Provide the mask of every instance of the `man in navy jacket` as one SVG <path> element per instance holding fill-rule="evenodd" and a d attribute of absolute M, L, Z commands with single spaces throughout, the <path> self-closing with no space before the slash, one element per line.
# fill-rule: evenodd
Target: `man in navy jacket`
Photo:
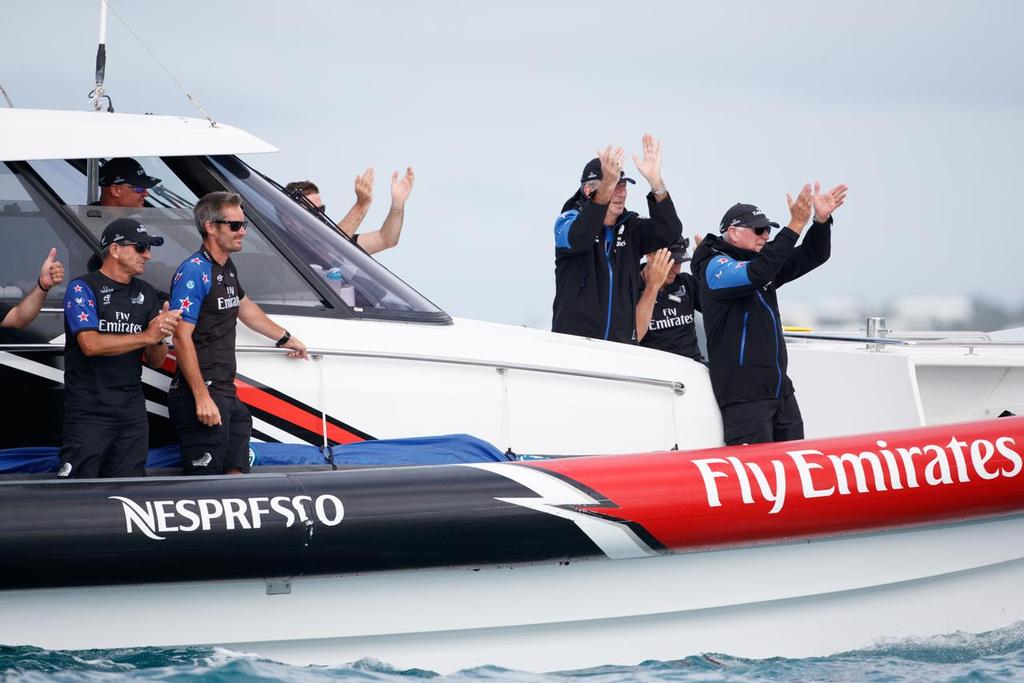
<path fill-rule="evenodd" d="M 847 187 L 842 184 L 823 194 L 816 182 L 813 188 L 806 184 L 795 200 L 787 196 L 792 220 L 769 242 L 770 231 L 779 225 L 771 222 L 755 205 L 736 204 L 726 212 L 720 225 L 721 237 L 707 236 L 695 251 L 691 267 L 698 283 L 707 338 L 712 383 L 722 414 L 726 445 L 803 439 L 803 424 L 792 383 L 787 375 L 787 354 L 776 294 L 777 288 L 809 272 L 829 259 L 833 211 L 844 203 Z M 800 246 L 795 245 L 814 211 L 814 221 Z"/>
<path fill-rule="evenodd" d="M 647 196 L 650 218 L 641 218 L 637 213 L 624 209 L 628 184 L 636 184 L 622 172 L 623 150 L 609 146 L 585 166 L 579 190 L 565 203 L 554 227 L 556 292 L 553 304 L 552 331 L 627 343 L 636 343 L 635 310 L 641 291 L 640 259 L 645 254 L 670 245 L 680 239 L 682 226 L 661 176 L 661 144 L 649 134 L 643 137 L 643 159 L 633 157 L 639 171 L 650 184 L 651 191 Z"/>

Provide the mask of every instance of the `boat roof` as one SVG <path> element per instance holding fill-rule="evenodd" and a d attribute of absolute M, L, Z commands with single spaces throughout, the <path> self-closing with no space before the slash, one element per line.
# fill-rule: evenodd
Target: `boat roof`
<path fill-rule="evenodd" d="M 34 109 L 0 109 L 0 161 L 47 159 L 64 159 L 206 155 L 263 153 L 277 151 L 274 146 L 240 129 L 220 123 L 214 125 L 208 120 L 188 117 L 82 111 L 65 111 Z"/>

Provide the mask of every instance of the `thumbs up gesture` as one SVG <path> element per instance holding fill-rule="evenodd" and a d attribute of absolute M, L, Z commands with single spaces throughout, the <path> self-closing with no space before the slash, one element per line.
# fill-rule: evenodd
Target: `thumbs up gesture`
<path fill-rule="evenodd" d="M 64 282 L 64 268 L 60 261 L 56 260 L 57 252 L 57 248 L 51 248 L 41 267 L 38 283 L 41 289 L 47 290 Z"/>

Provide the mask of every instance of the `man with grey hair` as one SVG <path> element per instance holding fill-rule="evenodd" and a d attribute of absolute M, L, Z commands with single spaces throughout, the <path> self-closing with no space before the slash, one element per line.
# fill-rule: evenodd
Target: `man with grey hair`
<path fill-rule="evenodd" d="M 246 297 L 230 255 L 242 250 L 247 224 L 239 195 L 228 192 L 212 192 L 201 198 L 194 208 L 194 219 L 202 241 L 201 249 L 185 260 L 176 271 L 171 284 L 171 303 L 181 309 L 182 319 L 174 334 L 177 370 L 168 394 L 169 414 L 180 435 L 182 466 L 185 474 L 235 474 L 249 471 L 249 440 L 253 421 L 248 410 L 238 399 L 234 382 L 236 373 L 235 334 L 238 319 L 255 331 L 275 341 L 276 347 L 290 349 L 290 358 L 307 358 L 306 346 L 285 329 L 271 320 L 256 303 Z"/>
<path fill-rule="evenodd" d="M 787 370 L 788 359 L 776 292 L 779 287 L 802 276 L 826 262 L 830 256 L 833 212 L 845 202 L 848 187 L 842 184 L 822 193 L 819 183 L 805 184 L 795 199 L 787 195 L 791 221 L 771 239 L 771 230 L 780 228 L 755 205 L 736 203 L 726 212 L 720 223 L 721 237 L 706 235 L 696 250 L 690 267 L 698 284 L 708 346 L 711 382 L 722 414 L 725 444 L 730 445 L 796 440 L 804 437 L 803 420 Z M 801 245 L 796 244 L 802 234 L 806 234 Z"/>
<path fill-rule="evenodd" d="M 647 196 L 649 219 L 625 209 L 627 183 L 636 183 L 622 171 L 623 149 L 608 147 L 584 166 L 580 188 L 565 204 L 554 225 L 556 294 L 553 303 L 552 331 L 626 343 L 636 343 L 635 312 L 641 287 L 640 259 L 645 254 L 670 245 L 680 239 L 682 226 L 661 176 L 661 145 L 649 134 L 643 136 L 643 157 L 633 157 L 638 170 L 648 181 L 652 190 Z"/>

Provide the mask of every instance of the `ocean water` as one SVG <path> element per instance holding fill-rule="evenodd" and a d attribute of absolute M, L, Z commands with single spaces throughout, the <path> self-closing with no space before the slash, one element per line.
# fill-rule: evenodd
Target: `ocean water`
<path fill-rule="evenodd" d="M 247 681 L 374 681 L 411 683 L 420 679 L 436 681 L 509 681 L 517 683 L 590 683 L 732 681 L 828 681 L 941 682 L 1024 681 L 1024 622 L 1008 628 L 977 635 L 959 634 L 886 643 L 870 648 L 823 657 L 800 659 L 742 659 L 723 654 L 695 654 L 672 661 L 649 661 L 636 666 L 603 666 L 572 671 L 538 674 L 484 666 L 444 676 L 422 669 L 397 670 L 380 661 L 364 660 L 341 667 L 297 667 L 219 648 L 142 648 L 118 650 L 50 651 L 37 648 L 0 646 L 0 676 L 5 681 L 55 681 L 68 682 L 121 681 L 208 681 L 228 683 Z"/>

